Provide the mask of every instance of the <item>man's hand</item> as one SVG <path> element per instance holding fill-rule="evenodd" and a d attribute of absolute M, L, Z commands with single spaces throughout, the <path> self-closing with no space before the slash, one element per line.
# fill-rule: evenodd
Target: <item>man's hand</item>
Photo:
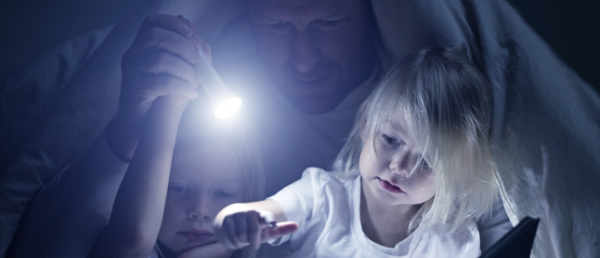
<path fill-rule="evenodd" d="M 124 55 L 122 61 L 122 84 L 119 109 L 115 118 L 111 123 L 108 133 L 110 143 L 115 151 L 123 156 L 130 157 L 139 137 L 139 131 L 149 109 L 158 98 L 168 96 L 171 104 L 183 106 L 197 96 L 196 64 L 210 60 L 210 48 L 195 33 L 191 22 L 180 16 L 164 15 L 154 15 L 146 18 L 139 31 L 134 42 Z M 183 108 L 174 109 L 183 112 Z"/>

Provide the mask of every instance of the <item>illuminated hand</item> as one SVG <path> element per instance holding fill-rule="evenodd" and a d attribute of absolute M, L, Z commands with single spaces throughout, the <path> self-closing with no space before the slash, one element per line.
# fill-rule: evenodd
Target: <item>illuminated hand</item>
<path fill-rule="evenodd" d="M 241 211 L 219 216 L 215 222 L 217 236 L 220 242 L 226 247 L 233 250 L 249 247 L 253 250 L 257 250 L 261 244 L 273 239 L 292 233 L 297 230 L 298 224 L 292 221 L 278 222 L 277 223 L 269 221 L 257 211 L 251 210 L 249 211 Z"/>
<path fill-rule="evenodd" d="M 171 110 L 182 113 L 186 103 L 197 96 L 197 64 L 210 62 L 210 48 L 195 33 L 191 22 L 180 16 L 164 15 L 154 15 L 146 18 L 140 28 L 132 45 L 122 57 L 122 83 L 119 110 L 109 129 L 109 141 L 116 147 L 115 151 L 128 157 L 139 136 L 140 127 L 149 109 L 159 97 L 168 96 L 170 105 L 182 106 Z"/>
<path fill-rule="evenodd" d="M 191 22 L 180 16 L 164 15 L 154 15 L 146 18 L 139 31 L 134 43 L 123 56 L 122 65 L 123 81 L 122 79 L 121 107 L 138 114 L 143 114 L 148 110 L 154 100 L 162 96 L 177 96 L 184 100 L 196 97 L 196 90 L 195 65 L 201 62 L 202 58 L 210 57 L 210 51 L 208 45 L 201 41 L 195 33 Z"/>

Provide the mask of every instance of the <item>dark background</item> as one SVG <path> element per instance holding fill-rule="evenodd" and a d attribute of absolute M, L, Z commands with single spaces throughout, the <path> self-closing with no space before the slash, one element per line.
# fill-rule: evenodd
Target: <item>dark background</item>
<path fill-rule="evenodd" d="M 3 6 L 0 11 L 0 31 L 2 38 L 0 45 L 0 88 L 4 86 L 5 77 L 19 71 L 43 52 L 53 48 L 65 40 L 92 29 L 98 28 L 114 23 L 145 0 L 33 0 L 3 0 Z M 599 34 L 600 28 L 598 8 L 600 4 L 595 1 L 583 0 L 566 1 L 562 0 L 508 0 L 519 10 L 522 15 L 543 38 L 550 44 L 557 54 L 586 80 L 593 85 L 596 89 L 600 89 L 600 74 L 596 64 L 600 59 L 599 51 L 600 43 Z"/>

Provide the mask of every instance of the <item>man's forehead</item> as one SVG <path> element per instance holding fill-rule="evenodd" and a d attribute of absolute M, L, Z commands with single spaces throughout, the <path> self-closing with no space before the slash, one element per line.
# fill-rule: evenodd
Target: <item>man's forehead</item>
<path fill-rule="evenodd" d="M 248 0 L 254 9 L 261 13 L 271 16 L 283 17 L 308 16 L 333 15 L 337 15 L 342 13 L 346 13 L 357 6 L 362 0 Z"/>

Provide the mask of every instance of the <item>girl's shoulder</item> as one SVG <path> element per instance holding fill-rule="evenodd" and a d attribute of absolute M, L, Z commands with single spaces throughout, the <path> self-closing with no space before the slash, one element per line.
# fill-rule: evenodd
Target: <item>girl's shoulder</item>
<path fill-rule="evenodd" d="M 467 220 L 459 226 L 453 227 L 444 223 L 436 223 L 425 226 L 419 226 L 415 232 L 415 238 L 412 243 L 411 251 L 413 255 L 437 253 L 438 255 L 428 257 L 477 257 L 480 253 L 480 235 L 477 229 L 475 220 Z"/>
<path fill-rule="evenodd" d="M 345 188 L 350 187 L 354 181 L 359 177 L 358 173 L 350 173 L 343 171 L 329 171 L 321 168 L 313 167 L 309 167 L 304 170 L 301 180 L 310 180 L 313 186 L 318 186 L 321 188 L 327 188 L 332 187 L 336 188 L 340 187 Z"/>

